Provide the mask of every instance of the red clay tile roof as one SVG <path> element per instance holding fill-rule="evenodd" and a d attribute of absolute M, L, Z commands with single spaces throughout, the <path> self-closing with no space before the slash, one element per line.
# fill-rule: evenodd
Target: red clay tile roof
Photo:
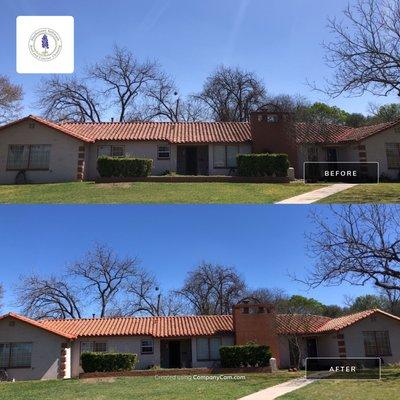
<path fill-rule="evenodd" d="M 277 330 L 279 334 L 313 334 L 333 332 L 339 331 L 363 319 L 378 313 L 400 321 L 400 318 L 378 309 L 372 309 L 341 317 L 333 318 L 312 315 L 286 314 L 277 314 Z"/>
<path fill-rule="evenodd" d="M 232 315 L 190 316 L 153 317 L 125 317 L 81 319 L 52 319 L 36 321 L 13 313 L 10 313 L 0 317 L 0 320 L 9 317 L 22 321 L 68 339 L 75 339 L 79 337 L 120 336 L 151 336 L 157 338 L 165 338 L 197 336 L 208 336 L 234 333 L 233 319 Z M 378 309 L 373 309 L 342 317 L 333 318 L 311 315 L 289 314 L 276 314 L 277 334 L 283 335 L 294 334 L 318 334 L 339 331 L 365 318 L 378 313 L 400 321 L 400 318 Z"/>
<path fill-rule="evenodd" d="M 51 333 L 70 339 L 75 339 L 76 335 L 62 331 L 58 330 L 57 328 L 44 326 L 40 321 L 37 321 L 30 318 L 26 317 L 13 313 L 9 313 L 2 316 L 0 316 L 0 320 L 7 319 L 5 318 L 10 318 L 15 319 L 41 329 L 43 329 Z"/>
<path fill-rule="evenodd" d="M 0 130 L 23 121 L 30 119 L 85 142 L 116 140 L 121 141 L 133 140 L 142 141 L 165 141 L 176 144 L 195 143 L 243 143 L 252 141 L 251 128 L 249 122 L 195 122 L 191 123 L 183 122 L 179 123 L 163 122 L 127 122 L 121 123 L 117 122 L 109 123 L 65 123 L 57 124 L 39 117 L 31 115 L 0 127 Z M 351 141 L 358 141 L 375 134 L 400 124 L 400 120 L 397 121 L 356 128 L 333 124 L 295 123 L 297 143 L 345 143 Z"/>
<path fill-rule="evenodd" d="M 400 318 L 390 314 L 378 309 L 372 309 L 368 310 L 342 317 L 332 319 L 320 328 L 317 332 L 327 332 L 338 331 L 343 329 L 363 319 L 373 315 L 377 313 L 391 317 L 400 321 Z"/>
<path fill-rule="evenodd" d="M 328 124 L 319 124 L 297 123 L 296 126 L 296 135 L 298 143 L 344 143 L 354 141 L 359 141 L 373 135 L 391 128 L 399 124 L 400 124 L 399 120 L 391 122 L 378 124 L 356 128 L 338 125 Z"/>
<path fill-rule="evenodd" d="M 331 318 L 327 317 L 312 315 L 290 314 L 276 314 L 277 329 L 277 333 L 282 335 L 289 334 L 301 334 L 312 333 L 316 332 L 328 322 L 331 321 Z"/>
<path fill-rule="evenodd" d="M 29 115 L 29 116 L 22 118 L 4 125 L 0 126 L 0 130 L 2 130 L 9 127 L 28 120 L 32 120 L 41 124 L 47 126 L 67 135 L 71 136 L 77 139 L 87 142 L 92 142 L 94 141 L 83 136 L 78 132 L 73 131 L 69 129 L 65 126 L 60 125 L 39 117 L 33 115 Z"/>
<path fill-rule="evenodd" d="M 233 333 L 233 320 L 231 315 L 219 316 L 213 315 L 211 316 L 182 316 L 160 317 L 126 317 L 81 319 L 51 320 L 43 320 L 37 322 L 42 326 L 49 328 L 58 330 L 81 337 L 133 335 L 139 335 L 152 336 L 156 338 L 176 337 L 199 336 L 206 336 Z"/>
<path fill-rule="evenodd" d="M 250 123 L 246 123 L 228 122 L 224 123 L 214 122 L 175 123 L 165 122 L 135 122 L 117 123 L 63 123 L 62 126 L 92 141 L 115 140 L 165 141 L 178 144 L 189 143 L 239 143 L 251 141 Z"/>

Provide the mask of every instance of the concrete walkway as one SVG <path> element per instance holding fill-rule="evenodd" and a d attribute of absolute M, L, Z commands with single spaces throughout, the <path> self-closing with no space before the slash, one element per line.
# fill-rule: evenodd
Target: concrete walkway
<path fill-rule="evenodd" d="M 309 384 L 314 382 L 314 380 L 302 378 L 291 380 L 278 385 L 273 386 L 255 393 L 249 395 L 241 398 L 238 400 L 272 400 L 278 398 L 278 397 L 303 387 Z"/>
<path fill-rule="evenodd" d="M 312 191 L 299 195 L 274 203 L 277 204 L 310 204 L 319 201 L 319 200 L 348 189 L 352 187 L 356 186 L 356 184 L 334 184 L 329 186 Z"/>

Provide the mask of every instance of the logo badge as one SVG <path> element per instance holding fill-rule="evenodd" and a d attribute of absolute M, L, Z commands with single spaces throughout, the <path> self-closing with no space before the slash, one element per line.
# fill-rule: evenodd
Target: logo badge
<path fill-rule="evenodd" d="M 74 72 L 74 18 L 71 16 L 18 16 L 16 19 L 16 69 L 18 73 L 57 74 L 65 74 Z"/>
<path fill-rule="evenodd" d="M 30 37 L 29 42 L 29 49 L 31 54 L 37 59 L 41 61 L 50 61 L 55 59 L 60 53 L 62 49 L 62 41 L 60 36 L 55 30 L 48 28 L 40 28 L 42 29 L 35 30 Z"/>

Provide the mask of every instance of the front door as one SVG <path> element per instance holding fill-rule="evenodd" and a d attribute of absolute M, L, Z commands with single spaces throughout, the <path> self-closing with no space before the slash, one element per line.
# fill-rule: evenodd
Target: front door
<path fill-rule="evenodd" d="M 317 349 L 317 342 L 316 338 L 308 338 L 306 342 L 307 348 L 307 356 L 310 357 L 316 357 L 318 356 Z"/>
<path fill-rule="evenodd" d="M 178 146 L 177 151 L 177 173 L 184 175 L 208 175 L 208 145 L 202 146 Z"/>
<path fill-rule="evenodd" d="M 197 173 L 197 147 L 195 146 L 187 146 L 186 149 L 186 155 L 185 166 L 186 174 L 189 175 L 196 175 Z"/>
<path fill-rule="evenodd" d="M 169 349 L 169 368 L 180 368 L 181 366 L 181 352 L 180 341 L 169 341 L 168 345 Z"/>

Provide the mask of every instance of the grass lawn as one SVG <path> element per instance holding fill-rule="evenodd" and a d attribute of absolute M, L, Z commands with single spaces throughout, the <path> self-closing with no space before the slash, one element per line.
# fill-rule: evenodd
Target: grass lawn
<path fill-rule="evenodd" d="M 400 398 L 400 368 L 382 369 L 382 381 L 346 381 L 342 380 L 332 381 L 320 381 L 311 384 L 300 389 L 280 397 L 279 400 L 333 400 L 396 400 Z"/>
<path fill-rule="evenodd" d="M 323 199 L 318 203 L 400 203 L 400 183 L 382 183 L 378 184 L 361 184 Z"/>
<path fill-rule="evenodd" d="M 25 400 L 130 400 L 193 400 L 205 399 L 210 400 L 233 400 L 246 395 L 297 377 L 295 373 L 280 372 L 275 374 L 242 374 L 247 378 L 243 380 L 204 381 L 181 379 L 188 377 L 183 377 L 179 380 L 159 380 L 154 377 L 109 378 L 104 380 L 100 380 L 37 381 L 9 383 L 0 383 L 0 399 Z"/>
<path fill-rule="evenodd" d="M 74 182 L 70 183 L 23 185 L 0 185 L 0 203 L 16 204 L 21 203 L 96 203 L 100 204 L 143 203 L 173 203 L 199 204 L 250 203 L 254 204 L 271 203 L 278 201 L 322 187 L 325 185 L 305 185 L 301 183 L 277 184 L 231 183 L 162 183 L 146 182 L 111 184 L 95 184 L 91 182 Z"/>

